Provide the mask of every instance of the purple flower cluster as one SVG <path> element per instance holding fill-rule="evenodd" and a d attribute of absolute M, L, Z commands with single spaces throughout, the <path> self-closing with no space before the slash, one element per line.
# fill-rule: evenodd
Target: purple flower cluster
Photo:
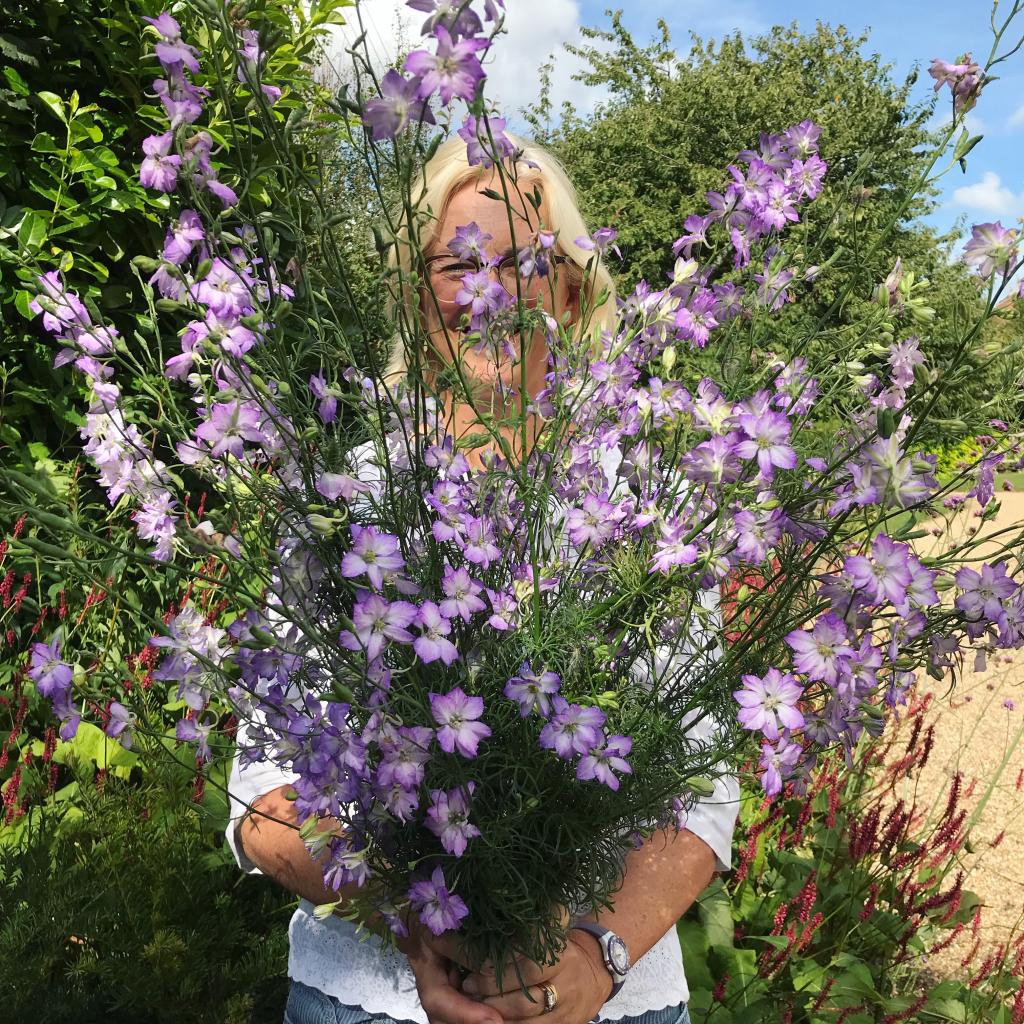
<path fill-rule="evenodd" d="M 127 496 L 134 508 L 132 515 L 139 537 L 153 544 L 152 557 L 165 561 L 171 558 L 177 529 L 178 511 L 164 463 L 153 457 L 151 448 L 135 425 L 128 421 L 120 404 L 121 392 L 113 377 L 112 358 L 117 330 L 111 326 L 94 324 L 86 307 L 76 294 L 66 289 L 58 271 L 51 271 L 39 277 L 40 294 L 29 304 L 33 312 L 42 314 L 44 328 L 54 334 L 62 347 L 53 364 L 58 367 L 70 363 L 85 376 L 91 387 L 91 403 L 80 434 L 84 441 L 84 450 L 99 472 L 99 480 L 113 506 L 123 496 Z"/>
<path fill-rule="evenodd" d="M 964 262 L 976 267 L 981 278 L 986 281 L 995 274 L 1005 277 L 1013 273 L 1016 269 L 1015 265 L 1018 255 L 1018 232 L 1014 229 L 1005 229 L 999 221 L 973 225 L 972 236 L 965 247 Z"/>
<path fill-rule="evenodd" d="M 483 20 L 470 2 L 453 4 L 446 0 L 408 0 L 408 6 L 429 15 L 422 26 L 421 35 L 431 43 L 430 48 L 413 50 L 406 59 L 403 67 L 408 79 L 392 68 L 381 80 L 379 97 L 370 98 L 363 106 L 362 121 L 376 141 L 394 138 L 412 124 L 436 124 L 429 102 L 436 95 L 442 105 L 449 106 L 456 97 L 471 104 L 485 76 L 480 56 L 491 46 L 491 39 L 483 35 L 485 22 L 498 22 L 503 0 L 484 0 Z M 492 163 L 490 142 L 475 117 L 469 117 L 460 132 L 471 148 L 472 163 Z M 503 158 L 512 148 L 504 134 L 505 121 L 497 117 L 491 121 L 499 158 Z"/>
<path fill-rule="evenodd" d="M 161 37 L 154 50 L 167 78 L 154 80 L 154 89 L 169 119 L 169 131 L 144 139 L 142 146 L 145 157 L 140 168 L 140 184 L 168 194 L 177 188 L 179 173 L 183 170 L 191 175 L 194 186 L 198 189 L 205 187 L 227 206 L 236 205 L 237 197 L 231 188 L 218 181 L 210 160 L 212 141 L 209 133 L 199 132 L 189 137 L 180 135 L 179 130 L 198 121 L 210 91 L 191 82 L 187 73 L 197 74 L 200 68 L 195 49 L 182 40 L 180 25 L 167 11 L 154 18 L 145 18 Z M 257 53 L 255 40 L 247 37 L 239 72 L 253 62 L 250 52 Z M 177 140 L 182 146 L 182 154 L 171 152 Z"/>

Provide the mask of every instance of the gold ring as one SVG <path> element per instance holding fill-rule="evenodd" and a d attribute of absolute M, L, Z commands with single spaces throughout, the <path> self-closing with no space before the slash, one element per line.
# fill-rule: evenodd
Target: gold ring
<path fill-rule="evenodd" d="M 548 983 L 544 983 L 539 986 L 544 995 L 544 1006 L 541 1014 L 546 1014 L 552 1012 L 556 1007 L 558 999 L 558 995 L 556 987 Z"/>

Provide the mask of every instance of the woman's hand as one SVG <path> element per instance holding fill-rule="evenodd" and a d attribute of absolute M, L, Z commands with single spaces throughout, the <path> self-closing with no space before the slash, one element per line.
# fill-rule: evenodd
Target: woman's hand
<path fill-rule="evenodd" d="M 523 982 L 528 986 L 529 997 L 524 992 L 514 969 L 509 969 L 504 973 L 500 990 L 493 972 L 486 971 L 469 975 L 462 984 L 462 991 L 480 1000 L 480 1004 L 498 1012 L 506 1024 L 522 1021 L 534 1021 L 543 1015 L 543 1024 L 584 1024 L 594 1018 L 610 996 L 613 984 L 611 976 L 604 963 L 597 940 L 585 933 L 571 933 L 562 955 L 554 965 L 543 966 L 527 961 L 518 961 Z M 556 993 L 556 1007 L 546 1014 L 542 983 L 550 986 Z"/>
<path fill-rule="evenodd" d="M 459 987 L 461 972 L 453 956 L 456 944 L 435 937 L 416 922 L 410 922 L 410 937 L 399 944 L 408 959 L 416 980 L 420 1002 L 431 1024 L 504 1024 L 499 1012 L 463 993 Z"/>

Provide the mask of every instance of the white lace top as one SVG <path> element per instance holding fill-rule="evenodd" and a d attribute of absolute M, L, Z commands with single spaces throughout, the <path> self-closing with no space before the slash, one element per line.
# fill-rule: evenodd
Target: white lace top
<path fill-rule="evenodd" d="M 334 915 L 318 922 L 310 902 L 302 899 L 289 924 L 289 977 L 338 999 L 341 1003 L 401 1021 L 429 1024 L 418 998 L 414 976 L 406 956 L 387 947 L 381 938 L 369 933 L 358 934 L 355 925 Z M 621 991 L 604 1005 L 598 1017 L 603 1020 L 615 1020 L 687 1002 L 689 994 L 678 937 L 674 926 L 633 966 Z M 703 840 L 714 851 L 717 871 L 730 869 L 732 836 L 738 811 L 739 786 L 734 776 L 717 777 L 712 795 L 701 799 L 689 812 L 685 828 Z M 241 869 L 250 874 L 261 873 L 245 854 L 236 835 L 237 824 L 256 798 L 297 778 L 293 773 L 268 762 L 243 765 L 237 753 L 229 782 L 230 819 L 226 839 Z M 709 740 L 715 727 L 709 715 L 692 724 L 687 733 L 696 740 Z M 241 721 L 236 739 L 239 749 L 248 745 L 248 723 Z M 617 471 L 617 449 L 603 466 L 613 482 Z"/>

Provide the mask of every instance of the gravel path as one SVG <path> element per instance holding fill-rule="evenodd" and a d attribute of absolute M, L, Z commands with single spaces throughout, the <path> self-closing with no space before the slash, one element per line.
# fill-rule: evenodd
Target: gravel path
<path fill-rule="evenodd" d="M 916 787 L 920 807 L 937 815 L 945 804 L 951 779 L 957 771 L 962 772 L 964 792 L 972 794 L 964 803 L 976 820 L 969 834 L 973 853 L 964 853 L 962 866 L 968 874 L 963 887 L 978 894 L 983 903 L 978 951 L 965 967 L 961 965 L 975 943 L 968 928 L 951 946 L 935 955 L 927 967 L 939 976 L 971 975 L 989 952 L 1019 934 L 1024 926 L 1024 650 L 1008 652 L 997 652 L 980 672 L 968 664 L 953 693 L 935 692 L 932 705 L 937 737 L 931 758 L 919 779 L 907 782 L 908 791 Z M 983 533 L 1024 521 L 1024 494 L 996 493 L 1003 506 L 994 524 L 984 524 Z M 980 523 L 969 511 L 956 517 L 952 529 L 953 536 Z M 1010 572 L 1019 571 L 1013 562 L 1024 557 L 1024 550 L 1011 555 Z M 987 545 L 985 549 L 991 554 L 996 545 Z M 926 541 L 918 546 L 927 551 Z"/>

